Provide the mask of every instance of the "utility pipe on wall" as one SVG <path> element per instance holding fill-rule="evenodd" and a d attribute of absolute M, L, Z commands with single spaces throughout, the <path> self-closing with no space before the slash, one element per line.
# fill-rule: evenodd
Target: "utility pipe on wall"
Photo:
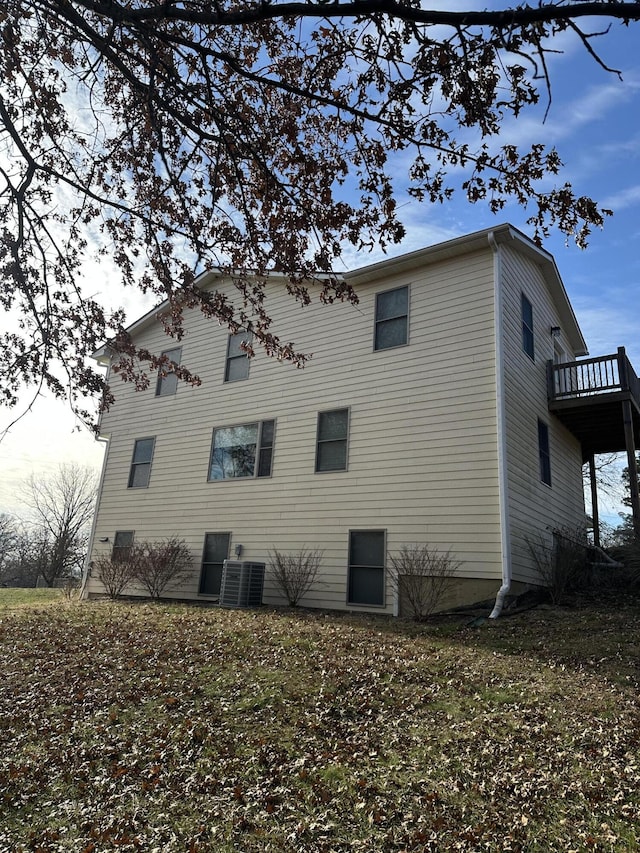
<path fill-rule="evenodd" d="M 500 246 L 496 242 L 493 230 L 488 235 L 488 242 L 494 254 L 494 324 L 496 340 L 495 350 L 496 362 L 496 388 L 497 442 L 499 490 L 499 503 L 501 538 L 502 583 L 496 597 L 495 603 L 489 618 L 496 619 L 501 613 L 505 598 L 511 587 L 510 538 L 508 512 L 508 490 L 506 436 L 506 406 L 504 396 L 504 364 L 502 322 L 502 262 Z"/>

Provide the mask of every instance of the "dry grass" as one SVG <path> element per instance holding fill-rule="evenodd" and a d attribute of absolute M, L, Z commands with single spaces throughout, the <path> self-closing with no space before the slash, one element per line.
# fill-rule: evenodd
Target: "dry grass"
<path fill-rule="evenodd" d="M 41 604 L 45 604 L 60 603 L 64 598 L 63 590 L 56 588 L 43 588 L 39 589 L 27 588 L 11 587 L 9 588 L 0 588 L 0 614 L 6 610 L 21 607 L 32 608 Z"/>
<path fill-rule="evenodd" d="M 0 851 L 175 851 L 198 852 L 340 851 L 633 851 L 640 846 L 639 684 L 640 610 L 636 607 L 579 611 L 537 610 L 474 629 L 448 620 L 429 626 L 386 620 L 263 610 L 243 611 L 103 602 L 0 609 Z"/>

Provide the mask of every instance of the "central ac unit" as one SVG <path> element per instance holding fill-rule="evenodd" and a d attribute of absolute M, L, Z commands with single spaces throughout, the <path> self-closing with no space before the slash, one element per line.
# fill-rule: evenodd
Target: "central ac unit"
<path fill-rule="evenodd" d="M 263 592 L 265 564 L 241 561 L 224 560 L 223 567 L 219 603 L 222 607 L 249 607 L 261 605 Z"/>

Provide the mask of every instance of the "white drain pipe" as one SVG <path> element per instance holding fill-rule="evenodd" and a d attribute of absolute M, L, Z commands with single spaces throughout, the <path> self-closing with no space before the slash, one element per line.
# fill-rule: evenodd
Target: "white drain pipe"
<path fill-rule="evenodd" d="M 504 369 L 502 305 L 502 260 L 500 247 L 496 241 L 492 230 L 488 235 L 488 242 L 494 254 L 494 324 L 496 339 L 495 355 L 496 359 L 496 393 L 499 495 L 501 542 L 502 583 L 496 597 L 495 603 L 489 618 L 496 619 L 501 614 L 505 598 L 511 587 L 510 536 L 508 513 L 508 479 L 506 437 L 506 408 L 504 390 Z"/>

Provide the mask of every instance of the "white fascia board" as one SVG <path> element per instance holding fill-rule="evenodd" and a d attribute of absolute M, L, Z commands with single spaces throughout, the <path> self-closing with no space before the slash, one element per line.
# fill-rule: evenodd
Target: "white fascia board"
<path fill-rule="evenodd" d="M 476 232 L 403 255 L 385 260 L 344 274 L 345 281 L 355 287 L 397 274 L 491 247 L 491 242 L 507 244 L 516 244 L 515 248 L 536 263 L 540 268 L 560 316 L 563 328 L 577 356 L 588 355 L 587 347 L 554 259 L 552 255 L 538 246 L 519 230 L 506 223 L 495 227 Z"/>
<path fill-rule="evenodd" d="M 367 283 L 371 283 L 394 274 L 404 272 L 483 249 L 490 248 L 490 240 L 500 243 L 517 243 L 517 249 L 540 266 L 551 295 L 557 307 L 563 328 L 577 356 L 588 355 L 588 350 L 555 262 L 552 255 L 536 245 L 519 230 L 506 223 L 431 246 L 372 264 L 349 272 L 344 272 L 341 277 L 349 284 L 355 287 Z M 168 306 L 167 299 L 127 327 L 128 335 L 133 335 L 157 319 Z M 226 276 L 220 269 L 214 269 L 201 273 L 196 279 L 196 284 L 204 289 L 210 286 L 217 280 Z M 110 359 L 109 348 L 106 344 L 92 355 L 100 364 L 108 364 Z M 281 278 L 284 283 L 287 278 L 276 273 L 268 276 L 273 279 Z"/>

